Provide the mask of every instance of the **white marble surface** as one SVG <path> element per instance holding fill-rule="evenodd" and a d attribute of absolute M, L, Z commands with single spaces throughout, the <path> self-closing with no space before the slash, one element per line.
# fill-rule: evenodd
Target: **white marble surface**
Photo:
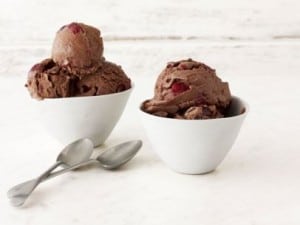
<path fill-rule="evenodd" d="M 68 19 L 59 8 L 56 18 L 38 18 L 43 12 L 37 12 L 37 16 L 29 16 L 29 6 L 39 9 L 53 9 L 56 1 L 49 2 L 43 1 L 12 1 L 4 0 L 0 11 L 1 35 L 5 29 L 7 36 L 0 36 L 0 90 L 1 110 L 0 125 L 1 143 L 0 166 L 0 225 L 24 224 L 28 225 L 103 224 L 109 225 L 126 224 L 136 225 L 201 224 L 216 225 L 220 224 L 237 225 L 296 225 L 300 224 L 300 162 L 300 145 L 299 141 L 300 127 L 298 116 L 300 112 L 300 65 L 300 42 L 297 37 L 299 22 L 299 14 L 295 15 L 298 2 L 277 0 L 270 8 L 265 0 L 259 7 L 254 1 L 246 3 L 230 0 L 228 4 L 215 4 L 201 1 L 205 6 L 199 5 L 194 0 L 186 8 L 191 17 L 180 17 L 182 23 L 200 21 L 192 12 L 199 13 L 213 27 L 208 30 L 188 28 L 179 34 L 175 28 L 162 32 L 163 28 L 159 26 L 159 15 L 167 21 L 164 26 L 170 25 L 175 17 L 184 13 L 170 13 L 166 8 L 179 8 L 180 2 L 161 1 L 161 5 L 131 2 L 131 13 L 136 12 L 143 20 L 139 21 L 121 12 L 125 4 L 112 1 L 103 2 L 111 9 L 108 13 L 100 7 L 92 7 L 97 1 L 90 1 L 91 6 L 85 6 L 91 11 L 78 18 L 103 27 L 103 34 L 106 38 L 105 51 L 106 58 L 121 64 L 135 83 L 136 87 L 120 122 L 111 135 L 105 146 L 109 146 L 126 140 L 140 138 L 144 141 L 144 145 L 137 157 L 121 170 L 112 172 L 95 167 L 85 170 L 70 173 L 52 180 L 40 186 L 24 208 L 18 209 L 11 207 L 6 197 L 6 192 L 9 187 L 28 178 L 36 176 L 54 161 L 62 146 L 43 131 L 36 120 L 32 101 L 23 86 L 27 71 L 33 63 L 49 55 L 53 32 Z M 158 159 L 145 135 L 138 118 L 137 107 L 140 101 L 151 96 L 155 78 L 168 60 L 192 57 L 205 62 L 215 68 L 220 77 L 230 82 L 232 93 L 246 99 L 250 105 L 250 113 L 232 150 L 218 169 L 210 174 L 198 176 L 183 175 L 171 171 Z M 249 21 L 249 29 L 243 29 L 242 18 L 252 11 L 264 12 L 259 17 Z M 74 6 L 70 6 L 74 12 L 80 12 L 80 1 L 74 1 Z M 26 28 L 23 35 L 18 35 L 18 23 Z M 40 28 L 41 21 L 53 21 L 49 26 Z M 275 8 L 286 10 L 283 17 L 276 13 Z M 224 33 L 226 26 L 233 27 L 232 33 Z M 225 21 L 221 19 L 223 14 L 228 14 L 230 19 Z M 150 25 L 145 29 L 140 29 L 145 22 Z M 190 40 L 184 40 L 191 36 L 200 37 Z M 274 20 L 267 19 L 268 15 L 273 15 Z M 76 14 L 69 13 L 72 21 Z M 273 36 L 283 35 L 279 40 Z M 66 8 L 67 1 L 60 5 Z M 293 34 L 293 40 L 286 37 Z M 233 35 L 235 40 L 226 37 Z"/>

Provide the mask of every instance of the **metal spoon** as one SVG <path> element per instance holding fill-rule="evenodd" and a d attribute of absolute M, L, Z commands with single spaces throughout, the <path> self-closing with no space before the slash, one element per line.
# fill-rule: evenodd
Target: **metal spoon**
<path fill-rule="evenodd" d="M 15 206 L 19 206 L 23 205 L 26 200 L 34 190 L 43 180 L 49 176 L 49 174 L 59 166 L 62 165 L 72 166 L 89 159 L 93 151 L 93 144 L 91 140 L 84 138 L 86 139 L 80 139 L 76 141 L 71 143 L 65 147 L 57 157 L 56 163 L 38 177 L 35 179 L 24 182 L 13 187 L 7 192 L 8 197 L 11 198 L 11 203 Z"/>
<path fill-rule="evenodd" d="M 105 169 L 113 170 L 121 166 L 126 163 L 133 158 L 142 146 L 142 141 L 138 140 L 134 141 L 131 141 L 120 144 L 109 148 L 103 152 L 95 159 L 90 159 L 86 161 L 82 162 L 80 162 L 74 165 L 64 169 L 51 173 L 46 177 L 45 177 L 40 181 L 42 182 L 67 172 L 86 165 L 97 162 L 102 167 Z M 22 203 L 23 195 L 15 194 L 16 195 L 11 195 L 9 196 L 11 201 L 14 206 L 20 206 L 25 202 L 23 201 Z"/>
<path fill-rule="evenodd" d="M 131 141 L 125 142 L 107 149 L 103 152 L 98 155 L 95 159 L 90 159 L 84 162 L 79 163 L 70 167 L 60 170 L 50 174 L 50 175 L 43 180 L 44 181 L 57 176 L 78 168 L 94 163 L 98 163 L 101 167 L 105 169 L 110 170 L 116 169 L 125 164 L 133 158 L 137 153 L 142 146 L 142 141 L 140 140 L 134 140 L 136 141 Z"/>

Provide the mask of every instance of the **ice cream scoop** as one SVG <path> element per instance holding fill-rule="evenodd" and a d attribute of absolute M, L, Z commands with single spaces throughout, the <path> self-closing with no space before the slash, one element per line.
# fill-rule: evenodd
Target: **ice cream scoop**
<path fill-rule="evenodd" d="M 97 28 L 81 23 L 76 23 L 74 22 L 69 24 L 62 27 L 57 33 L 53 43 L 52 51 L 52 55 L 53 61 L 59 65 L 65 67 L 72 73 L 76 72 L 81 73 L 91 72 L 98 67 L 101 62 L 103 51 L 103 43 L 100 32 Z"/>
<path fill-rule="evenodd" d="M 60 67 L 51 59 L 46 59 L 41 62 L 33 66 L 29 72 L 27 81 L 26 86 L 30 93 L 31 97 L 38 99 L 48 98 L 69 97 L 74 95 L 76 91 L 75 88 L 75 83 L 78 78 L 69 73 L 64 69 Z"/>
<path fill-rule="evenodd" d="M 77 91 L 75 95 L 80 96 L 91 96 L 108 94 L 120 92 L 128 89 L 132 86 L 130 81 L 121 67 L 111 62 L 103 61 L 101 66 L 95 73 L 89 74 L 85 76 L 78 80 L 76 84 L 76 91 Z"/>
<path fill-rule="evenodd" d="M 162 71 L 157 80 L 155 87 L 155 93 L 153 98 L 144 102 L 142 107 L 144 111 L 159 116 L 182 119 L 199 119 L 218 118 L 224 116 L 224 112 L 230 103 L 231 97 L 229 87 L 227 82 L 223 82 L 216 74 L 215 70 L 204 64 L 190 59 L 168 63 L 166 68 Z"/>

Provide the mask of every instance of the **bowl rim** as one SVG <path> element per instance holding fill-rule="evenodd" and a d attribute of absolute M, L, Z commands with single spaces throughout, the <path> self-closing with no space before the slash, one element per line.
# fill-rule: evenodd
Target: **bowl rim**
<path fill-rule="evenodd" d="M 142 114 L 154 119 L 160 120 L 171 121 L 179 121 L 189 123 L 189 122 L 193 123 L 201 121 L 201 123 L 214 121 L 227 120 L 232 120 L 237 118 L 244 117 L 249 113 L 250 107 L 249 109 L 249 105 L 246 101 L 239 97 L 232 94 L 231 99 L 236 99 L 240 101 L 244 107 L 245 110 L 240 114 L 228 117 L 217 118 L 209 119 L 197 119 L 193 120 L 185 119 L 180 119 L 164 117 L 157 116 L 146 112 L 142 110 L 142 106 L 145 101 L 142 102 L 139 106 L 139 110 L 140 114 Z"/>
<path fill-rule="evenodd" d="M 77 99 L 78 100 L 94 98 L 100 98 L 111 97 L 121 95 L 128 94 L 133 90 L 135 86 L 133 82 L 131 80 L 131 87 L 128 89 L 120 92 L 107 94 L 92 96 L 75 96 L 69 97 L 51 98 L 45 98 L 41 100 L 42 102 L 49 101 L 58 101 L 73 100 Z"/>

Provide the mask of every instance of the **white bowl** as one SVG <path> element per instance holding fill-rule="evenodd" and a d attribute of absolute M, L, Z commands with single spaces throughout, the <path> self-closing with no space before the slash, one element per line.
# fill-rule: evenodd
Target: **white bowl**
<path fill-rule="evenodd" d="M 45 99 L 36 103 L 40 115 L 39 116 L 42 123 L 50 135 L 54 137 L 64 144 L 67 144 L 79 138 L 88 138 L 92 140 L 95 146 L 102 145 L 108 137 L 122 114 L 133 87 L 125 91 L 117 93 L 97 96 L 77 97 L 59 98 Z"/>
<path fill-rule="evenodd" d="M 172 169 L 180 173 L 193 174 L 201 174 L 210 172 L 216 169 L 217 167 L 223 160 L 235 141 L 240 129 L 249 109 L 248 105 L 238 97 L 233 97 L 231 105 L 229 110 L 229 114 L 234 116 L 216 119 L 196 120 L 184 120 L 160 117 L 149 114 L 140 109 L 141 120 L 144 126 L 146 133 L 158 156 Z"/>

